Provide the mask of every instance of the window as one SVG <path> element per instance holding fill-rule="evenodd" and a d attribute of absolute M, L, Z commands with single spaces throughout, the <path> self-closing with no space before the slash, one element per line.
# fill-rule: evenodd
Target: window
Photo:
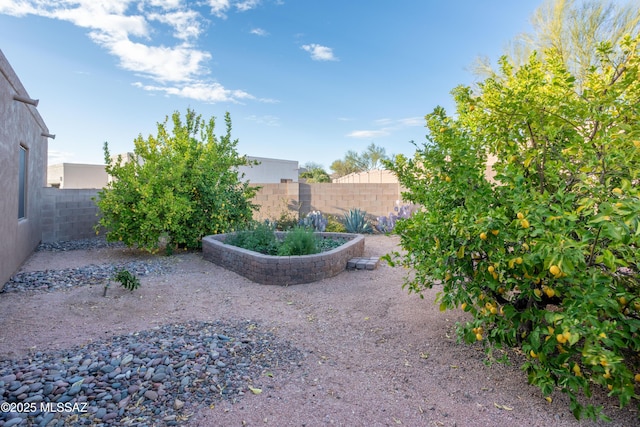
<path fill-rule="evenodd" d="M 26 194 L 27 172 L 27 150 L 24 146 L 20 146 L 19 153 L 19 158 L 18 197 L 18 219 L 26 218 Z"/>

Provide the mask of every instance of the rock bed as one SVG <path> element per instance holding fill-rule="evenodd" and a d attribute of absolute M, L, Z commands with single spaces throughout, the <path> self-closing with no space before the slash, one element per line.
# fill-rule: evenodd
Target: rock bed
<path fill-rule="evenodd" d="M 151 274 L 165 274 L 172 271 L 173 267 L 170 258 L 165 259 L 140 261 L 120 262 L 99 265 L 91 264 L 83 267 L 55 270 L 49 270 L 19 273 L 10 278 L 0 292 L 19 292 L 40 290 L 41 291 L 51 291 L 79 286 L 104 284 L 120 270 L 127 270 L 138 276 L 145 276 Z M 112 280 L 112 284 L 119 284 Z"/>
<path fill-rule="evenodd" d="M 107 242 L 104 237 L 95 237 L 95 238 L 65 241 L 41 243 L 36 249 L 36 251 L 54 251 L 54 252 L 75 250 L 109 248 L 125 248 L 126 246 L 121 242 Z"/>
<path fill-rule="evenodd" d="M 213 405 L 222 399 L 236 400 L 246 393 L 256 392 L 263 387 L 262 382 L 284 369 L 294 368 L 301 363 L 302 353 L 250 321 L 241 321 L 232 324 L 216 321 L 168 325 L 61 351 L 37 352 L 24 359 L 0 361 L 0 401 L 14 412 L 0 411 L 0 426 L 27 425 L 55 427 L 91 425 L 96 426 L 130 426 L 179 425 L 185 423 L 198 407 Z M 49 410 L 51 406 L 70 410 Z M 20 413 L 15 410 L 20 407 L 29 409 Z"/>

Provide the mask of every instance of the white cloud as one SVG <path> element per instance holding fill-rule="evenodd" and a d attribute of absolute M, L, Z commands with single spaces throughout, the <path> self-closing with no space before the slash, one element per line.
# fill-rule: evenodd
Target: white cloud
<path fill-rule="evenodd" d="M 229 0 L 208 0 L 207 4 L 210 8 L 212 14 L 220 18 L 226 18 L 226 11 L 228 11 L 230 7 L 230 3 Z"/>
<path fill-rule="evenodd" d="M 270 115 L 257 116 L 255 115 L 251 115 L 245 118 L 248 119 L 246 120 L 252 121 L 258 124 L 263 124 L 267 126 L 276 127 L 280 126 L 280 121 L 279 117 L 274 116 Z"/>
<path fill-rule="evenodd" d="M 398 121 L 401 125 L 408 126 L 424 126 L 426 123 L 424 117 L 411 117 L 407 118 L 399 119 Z"/>
<path fill-rule="evenodd" d="M 256 98 L 245 91 L 237 90 L 228 90 L 218 83 L 214 83 L 198 82 L 181 86 L 165 86 L 145 85 L 137 81 L 134 85 L 135 86 L 145 90 L 153 92 L 162 92 L 168 95 L 172 95 L 196 100 L 200 101 L 213 103 L 218 102 L 231 102 L 238 103 L 243 100 L 252 100 Z"/>
<path fill-rule="evenodd" d="M 91 38 L 108 49 L 111 53 L 119 58 L 121 67 L 134 72 L 141 73 L 145 76 L 161 82 L 186 82 L 205 72 L 202 63 L 212 57 L 209 53 L 185 46 L 166 47 L 162 46 L 151 46 L 140 43 L 134 42 L 126 38 L 113 38 L 108 35 L 99 33 L 92 33 Z"/>
<path fill-rule="evenodd" d="M 260 36 L 266 36 L 270 34 L 262 28 L 255 28 L 250 31 L 251 35 L 252 34 Z"/>
<path fill-rule="evenodd" d="M 381 137 L 388 136 L 389 132 L 385 130 L 358 130 L 348 133 L 347 137 L 362 139 L 368 139 Z"/>
<path fill-rule="evenodd" d="M 153 13 L 148 15 L 148 19 L 158 21 L 168 25 L 174 28 L 173 36 L 178 39 L 184 40 L 197 39 L 202 32 L 202 27 L 199 20 L 200 16 L 198 12 L 191 10 L 182 10 L 178 11 L 165 13 Z"/>
<path fill-rule="evenodd" d="M 252 9 L 256 7 L 260 4 L 261 0 L 245 0 L 241 1 L 238 1 L 235 5 L 235 6 L 239 11 L 244 12 Z"/>
<path fill-rule="evenodd" d="M 333 51 L 331 48 L 317 44 L 308 44 L 302 46 L 302 49 L 310 53 L 313 60 L 322 61 L 331 61 L 338 60 L 338 58 L 334 56 Z"/>
<path fill-rule="evenodd" d="M 373 122 L 381 128 L 375 130 L 356 130 L 349 133 L 346 136 L 354 138 L 371 139 L 391 135 L 393 131 L 399 130 L 403 128 L 423 125 L 424 119 L 421 117 L 411 117 L 407 118 L 395 119 L 386 118 L 378 119 Z"/>
<path fill-rule="evenodd" d="M 0 0 L 0 13 L 16 16 L 34 15 L 66 21 L 89 31 L 88 35 L 93 41 L 118 59 L 120 67 L 144 78 L 152 79 L 153 83 L 137 83 L 136 86 L 147 90 L 209 102 L 238 102 L 242 100 L 255 100 L 261 102 L 278 102 L 271 99 L 256 99 L 253 95 L 241 90 L 230 90 L 218 83 L 204 80 L 208 72 L 206 64 L 212 57 L 210 53 L 194 47 L 207 22 L 200 13 L 186 5 L 185 0 L 59 0 L 54 2 L 45 0 Z M 206 0 L 212 15 L 222 18 L 226 18 L 226 13 L 233 5 L 239 11 L 249 10 L 260 4 L 260 0 Z M 154 41 L 162 27 L 151 24 L 159 23 L 169 26 L 174 44 Z"/>

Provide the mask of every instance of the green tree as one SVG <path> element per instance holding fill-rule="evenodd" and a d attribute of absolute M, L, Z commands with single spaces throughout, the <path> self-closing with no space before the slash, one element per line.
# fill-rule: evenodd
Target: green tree
<path fill-rule="evenodd" d="M 108 241 L 122 241 L 129 246 L 135 245 L 150 251 L 157 250 L 161 237 L 169 240 L 168 250 L 175 247 L 188 248 L 200 248 L 202 237 L 208 234 L 222 233 L 236 229 L 251 220 L 253 211 L 257 207 L 250 202 L 256 191 L 245 182 L 241 182 L 237 167 L 248 163 L 236 150 L 238 140 L 231 140 L 231 120 L 229 114 L 225 114 L 226 134 L 219 137 L 214 134 L 215 121 L 213 117 L 206 121 L 192 110 L 187 110 L 184 122 L 177 111 L 172 116 L 173 130 L 168 130 L 168 116 L 163 123 L 157 123 L 157 136 L 150 135 L 145 139 L 141 135 L 135 140 L 134 159 L 124 163 L 119 155 L 116 161 L 112 160 L 107 143 L 103 144 L 107 172 L 113 179 L 106 188 L 98 193 L 97 203 L 102 215 L 97 227 L 106 227 Z"/>
<path fill-rule="evenodd" d="M 357 153 L 356 151 L 352 150 L 347 151 L 343 159 L 336 160 L 332 163 L 330 168 L 339 176 L 344 176 L 353 173 L 367 171 L 384 167 L 383 161 L 390 159 L 384 148 L 371 143 L 362 153 Z"/>
<path fill-rule="evenodd" d="M 304 178 L 309 183 L 327 183 L 332 181 L 328 173 L 324 170 L 323 166 L 317 163 L 313 162 L 308 162 L 303 165 L 303 168 L 306 170 L 300 174 L 300 178 Z"/>
<path fill-rule="evenodd" d="M 580 81 L 571 71 L 564 51 L 555 46 L 531 55 L 521 67 L 502 57 L 499 72 L 482 81 L 475 92 L 469 87 L 457 87 L 453 92 L 457 107 L 456 116 L 450 116 L 440 107 L 427 116 L 428 140 L 411 159 L 400 155 L 387 164 L 407 190 L 402 198 L 426 207 L 395 226 L 405 253 L 388 256 L 389 261 L 413 268 L 416 273 L 405 284 L 414 293 L 442 283 L 439 299 L 441 310 L 461 308 L 473 318 L 458 329 L 465 342 L 481 341 L 491 357 L 495 348 L 519 347 L 528 358 L 523 366 L 529 378 L 547 397 L 557 388 L 568 394 L 574 416 L 605 417 L 599 409 L 579 398 L 580 393 L 590 397 L 592 387 L 602 386 L 624 406 L 640 393 L 640 209 L 640 50 L 638 33 L 623 37 L 615 47 L 609 40 L 599 40 L 595 54 L 597 62 Z M 489 154 L 495 156 L 496 183 L 485 178 L 485 164 Z"/>

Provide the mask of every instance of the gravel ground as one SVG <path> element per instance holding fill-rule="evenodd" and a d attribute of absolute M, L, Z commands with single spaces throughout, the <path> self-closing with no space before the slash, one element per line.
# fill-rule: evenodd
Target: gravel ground
<path fill-rule="evenodd" d="M 513 352 L 513 366 L 486 365 L 481 343 L 469 346 L 456 343 L 455 323 L 469 319 L 461 310 L 441 313 L 433 302 L 438 288 L 424 292 L 424 300 L 401 289 L 406 270 L 382 265 L 374 271 L 349 271 L 321 282 L 285 287 L 258 285 L 206 261 L 197 253 L 178 254 L 171 257 L 155 256 L 94 240 L 42 246 L 25 264 L 0 295 L 0 403 L 11 405 L 0 412 L 0 427 L 16 425 L 197 426 L 591 426 L 606 424 L 575 420 L 568 410 L 568 398 L 555 392 L 552 404 L 545 401 L 537 389 L 526 384 L 526 375 L 517 368 L 523 357 Z M 603 405 L 614 426 L 639 426 L 637 407 L 621 408 L 601 390 L 595 390 L 592 403 Z M 143 286 L 133 292 L 112 285 L 106 298 L 102 296 L 105 277 L 123 266 L 136 271 Z M 364 256 L 379 256 L 397 247 L 397 239 L 384 236 L 367 236 Z M 45 402 L 62 403 L 62 411 L 50 406 L 41 411 L 25 411 L 25 405 Z"/>

